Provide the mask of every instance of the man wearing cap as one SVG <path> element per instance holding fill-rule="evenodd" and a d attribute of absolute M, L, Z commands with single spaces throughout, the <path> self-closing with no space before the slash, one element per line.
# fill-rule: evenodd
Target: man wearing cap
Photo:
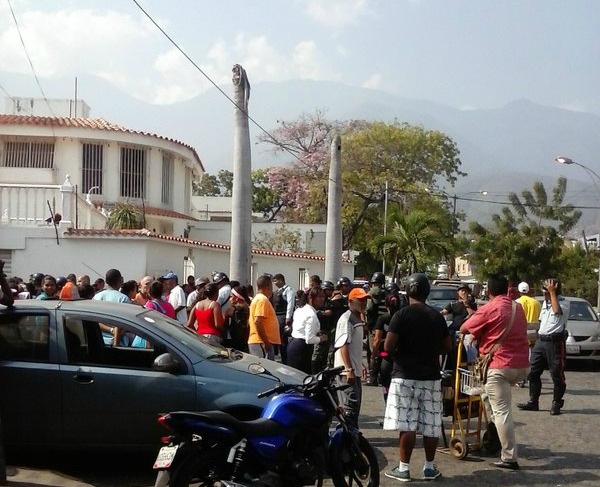
<path fill-rule="evenodd" d="M 516 300 L 522 307 L 525 313 L 527 324 L 527 333 L 530 347 L 532 347 L 535 342 L 539 325 L 539 318 L 541 310 L 541 304 L 535 299 L 529 296 L 530 288 L 527 282 L 521 282 L 518 286 L 518 290 L 521 296 Z"/>
<path fill-rule="evenodd" d="M 158 279 L 163 282 L 164 292 L 167 294 L 169 303 L 172 305 L 176 313 L 176 319 L 182 323 L 185 327 L 187 324 L 187 319 L 186 298 L 184 290 L 178 283 L 178 277 L 174 272 L 170 271 Z"/>
<path fill-rule="evenodd" d="M 453 338 L 466 318 L 473 314 L 477 309 L 477 305 L 474 299 L 471 295 L 471 291 L 469 285 L 463 284 L 457 288 L 458 300 L 447 305 L 441 312 L 444 316 L 451 314 L 452 316 L 452 323 L 449 327 L 452 336 Z"/>
<path fill-rule="evenodd" d="M 199 300 L 205 287 L 211 280 L 207 277 L 202 277 L 200 278 L 196 278 L 194 282 L 195 288 L 188 296 L 186 304 L 188 313 L 190 313 L 192 309 Z"/>
<path fill-rule="evenodd" d="M 361 405 L 362 393 L 361 378 L 366 378 L 366 371 L 362 363 L 362 356 L 365 320 L 364 316 L 367 302 L 370 297 L 362 288 L 355 288 L 348 293 L 348 311 L 342 314 L 337 323 L 335 337 L 335 346 L 334 367 L 344 366 L 342 374 L 346 378 L 346 382 L 354 387 L 340 391 L 341 396 L 340 400 L 344 407 L 348 423 L 352 426 L 358 427 L 358 421 Z"/>

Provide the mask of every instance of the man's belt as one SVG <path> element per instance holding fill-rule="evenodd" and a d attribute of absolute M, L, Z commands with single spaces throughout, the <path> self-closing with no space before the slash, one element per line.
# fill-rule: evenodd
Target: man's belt
<path fill-rule="evenodd" d="M 556 333 L 549 334 L 543 335 L 545 334 L 539 334 L 539 339 L 542 341 L 562 341 L 566 339 L 566 333 L 564 332 L 558 332 Z"/>

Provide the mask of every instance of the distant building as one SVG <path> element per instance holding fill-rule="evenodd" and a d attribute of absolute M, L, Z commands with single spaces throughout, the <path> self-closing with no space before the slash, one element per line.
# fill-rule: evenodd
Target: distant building
<path fill-rule="evenodd" d="M 14 99 L 6 104 L 12 113 L 0 115 L 0 258 L 6 261 L 6 273 L 26 278 L 34 271 L 62 275 L 69 272 L 103 276 L 107 268 L 118 267 L 126 278 L 139 278 L 145 274 L 159 275 L 166 270 L 174 270 L 183 279 L 188 275 L 204 275 L 216 270 L 229 271 L 229 240 L 227 229 L 195 228 L 199 224 L 218 224 L 230 227 L 230 222 L 200 221 L 201 212 L 192 206 L 192 181 L 199 178 L 205 170 L 194 148 L 182 142 L 159 135 L 130 129 L 99 119 L 71 116 L 76 111 L 89 116 L 89 108 L 83 101 L 51 100 L 49 108 L 44 100 Z M 293 286 L 305 285 L 309 275 L 323 273 L 324 257 L 307 246 L 303 252 L 255 250 L 252 256 L 252 274 L 282 272 Z M 133 204 L 144 214 L 145 230 L 106 230 L 107 217 L 116 204 L 125 202 Z M 352 274 L 353 264 L 346 262 L 347 273 Z M 50 213 L 61 216 L 55 219 L 56 231 Z M 45 110 L 51 111 L 52 116 L 40 116 Z"/>

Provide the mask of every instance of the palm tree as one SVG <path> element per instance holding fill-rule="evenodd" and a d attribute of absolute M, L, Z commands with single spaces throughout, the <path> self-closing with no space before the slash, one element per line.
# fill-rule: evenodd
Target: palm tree
<path fill-rule="evenodd" d="M 107 228 L 112 229 L 142 229 L 144 226 L 144 220 L 143 215 L 139 208 L 132 204 L 128 203 L 117 203 L 114 209 L 109 214 L 106 224 Z"/>
<path fill-rule="evenodd" d="M 452 244 L 448 239 L 447 232 L 445 232 L 446 223 L 440 219 L 442 215 L 417 209 L 406 213 L 395 211 L 390 214 L 391 228 L 385 236 L 377 236 L 372 243 L 376 251 L 381 252 L 385 249 L 387 257 L 391 258 L 394 272 L 392 277 L 396 277 L 398 266 L 407 267 L 409 274 L 425 271 L 428 265 L 442 259 L 448 252 Z"/>

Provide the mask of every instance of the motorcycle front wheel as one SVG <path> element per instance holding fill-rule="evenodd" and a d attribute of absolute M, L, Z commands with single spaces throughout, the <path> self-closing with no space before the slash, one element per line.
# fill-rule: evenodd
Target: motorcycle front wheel
<path fill-rule="evenodd" d="M 213 453 L 202 452 L 202 455 L 190 455 L 181 461 L 171 474 L 168 485 L 171 487 L 213 487 L 219 483 L 219 481 L 225 477 L 224 463 L 225 459 L 220 455 Z"/>
<path fill-rule="evenodd" d="M 337 442 L 331 446 L 330 457 L 330 472 L 331 478 L 335 487 L 349 487 L 355 485 L 359 487 L 378 487 L 380 478 L 379 467 L 375 453 L 367 439 L 360 435 L 355 439 L 345 438 L 343 442 Z M 359 451 L 355 453 L 351 442 L 357 441 Z M 361 458 L 356 458 L 358 454 Z"/>

